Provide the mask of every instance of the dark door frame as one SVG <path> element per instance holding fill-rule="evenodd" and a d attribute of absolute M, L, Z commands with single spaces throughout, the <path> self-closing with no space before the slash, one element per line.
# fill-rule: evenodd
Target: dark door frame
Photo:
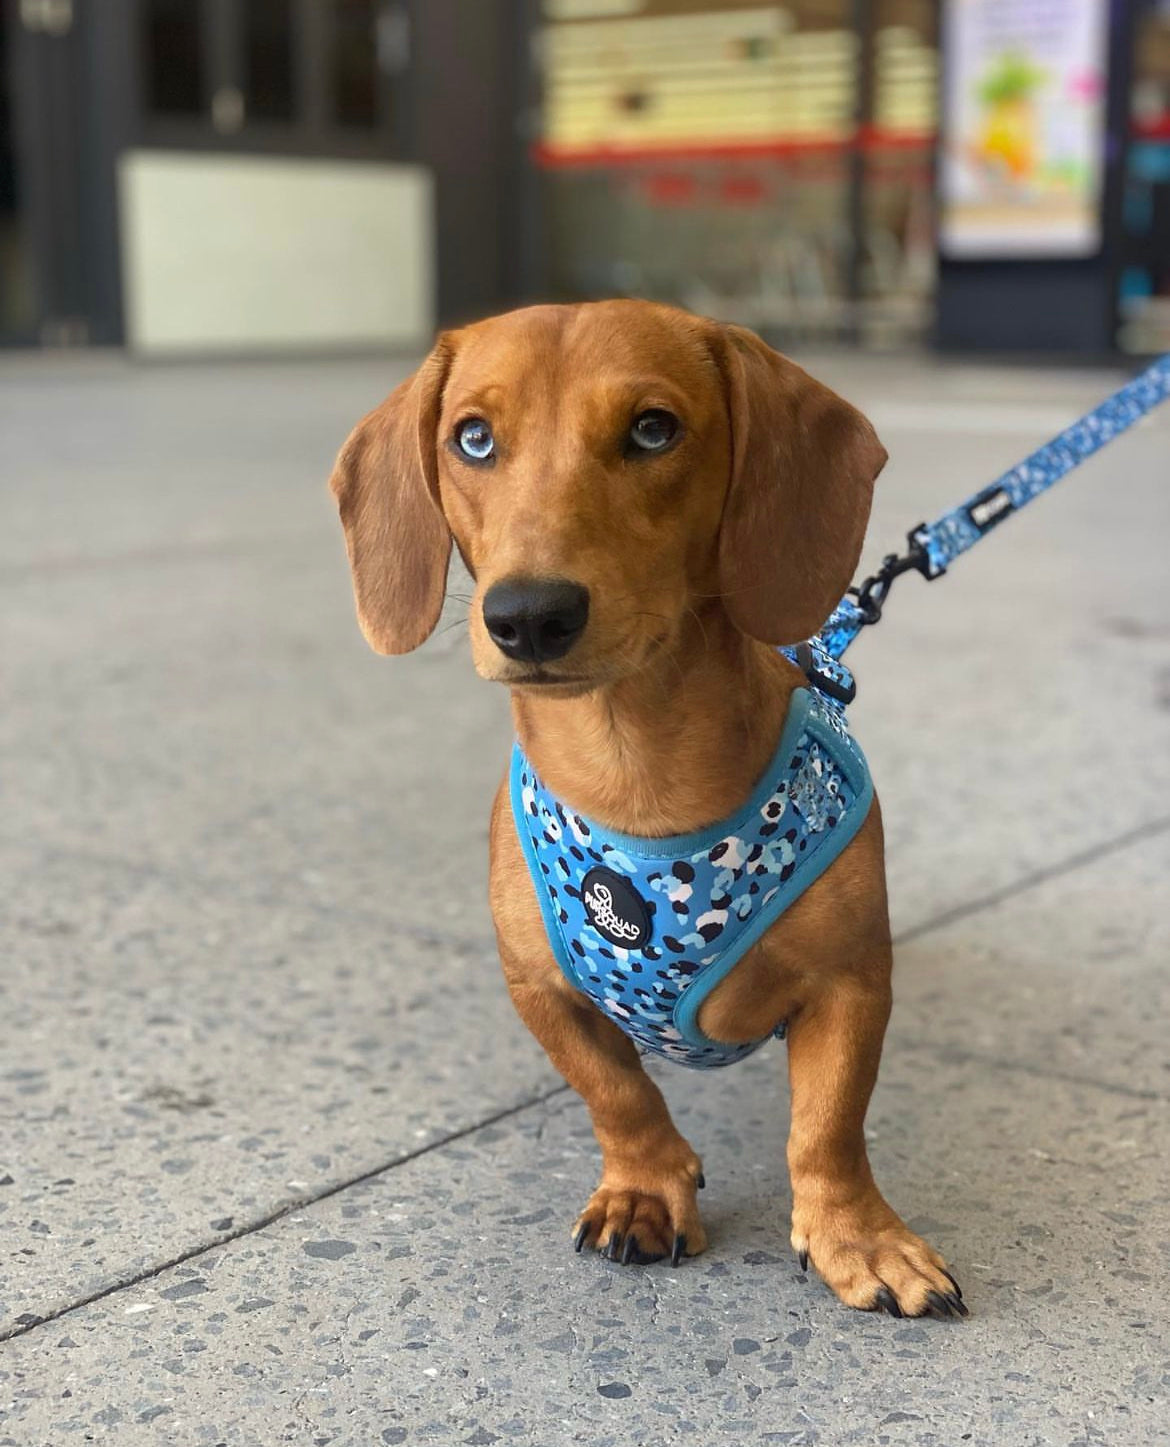
<path fill-rule="evenodd" d="M 19 225 L 30 251 L 34 298 L 32 335 L 18 340 L 88 340 L 88 309 L 84 292 L 79 184 L 82 168 L 77 108 L 78 50 L 75 20 L 69 11 L 23 9 L 15 0 L 8 0 L 4 11 L 10 69 L 11 118 L 19 200 Z"/>
<path fill-rule="evenodd" d="M 116 344 L 122 340 L 121 299 L 116 218 L 115 161 L 129 134 L 124 14 L 129 0 L 74 0 L 70 3 L 22 8 L 19 0 L 0 0 L 8 39 L 19 220 L 31 257 L 34 323 L 26 334 L 0 338 L 4 343 L 61 345 Z"/>
<path fill-rule="evenodd" d="M 435 181 L 438 314 L 444 324 L 488 312 L 533 291 L 529 280 L 538 264 L 536 176 L 527 156 L 534 73 L 528 46 L 537 0 L 384 0 L 384 10 L 400 28 L 379 41 L 391 50 L 389 125 L 365 132 L 332 121 L 327 68 L 329 9 L 321 0 L 294 0 L 294 122 L 247 122 L 233 132 L 218 131 L 211 116 L 212 88 L 241 81 L 240 0 L 203 0 L 205 104 L 202 116 L 152 117 L 145 112 L 141 44 L 142 0 L 72 0 L 72 25 L 63 34 L 30 33 L 20 20 L 20 0 L 0 0 L 0 16 L 9 27 L 22 218 L 36 265 L 36 326 L 25 342 L 120 344 L 123 339 L 117 172 L 119 155 L 133 146 L 396 161 L 427 166 Z"/>

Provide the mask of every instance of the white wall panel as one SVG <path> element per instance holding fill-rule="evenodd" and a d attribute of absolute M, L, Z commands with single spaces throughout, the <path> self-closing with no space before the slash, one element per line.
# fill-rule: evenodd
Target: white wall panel
<path fill-rule="evenodd" d="M 390 346 L 418 347 L 429 343 L 434 326 L 432 177 L 423 168 L 379 163 L 145 150 L 125 153 L 120 162 L 119 187 L 127 340 L 132 350 L 145 355 Z"/>

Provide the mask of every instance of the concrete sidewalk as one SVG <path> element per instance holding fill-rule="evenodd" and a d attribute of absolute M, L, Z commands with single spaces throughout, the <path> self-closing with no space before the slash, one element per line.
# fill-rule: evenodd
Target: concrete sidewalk
<path fill-rule="evenodd" d="M 856 726 L 883 798 L 898 956 L 897 1006 L 869 1125 L 876 1173 L 892 1203 L 951 1260 L 974 1314 L 963 1324 L 850 1314 L 789 1256 L 782 1045 L 711 1077 L 659 1071 L 681 1126 L 704 1156 L 710 1253 L 681 1266 L 626 1269 L 572 1253 L 567 1228 L 596 1180 L 587 1118 L 513 1014 L 497 969 L 485 899 L 487 811 L 509 738 L 505 695 L 474 679 L 458 617 L 417 655 L 390 663 L 368 653 L 355 627 L 339 532 L 323 482 L 346 429 L 404 370 L 377 362 L 137 370 L 115 360 L 23 358 L 0 363 L 4 768 L 0 1095 L 0 1447 L 65 1447 L 74 1442 L 213 1444 L 757 1444 L 1151 1444 L 1170 1440 L 1168 1016 L 1170 816 L 1170 410 L 1116 444 L 933 585 L 904 581 L 885 624 L 858 643 Z M 800 359 L 872 414 L 891 452 L 870 534 L 872 561 L 916 522 L 972 491 L 1117 384 L 1117 378 L 835 358 Z"/>

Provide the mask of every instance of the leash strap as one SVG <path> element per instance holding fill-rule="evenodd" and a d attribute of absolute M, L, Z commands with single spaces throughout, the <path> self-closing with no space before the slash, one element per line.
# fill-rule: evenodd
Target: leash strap
<path fill-rule="evenodd" d="M 1080 420 L 1071 425 L 987 487 L 930 524 L 920 524 L 908 533 L 906 554 L 888 554 L 879 569 L 844 597 L 816 638 L 809 643 L 815 661 L 821 654 L 838 661 L 865 625 L 878 622 L 893 579 L 908 571 L 918 571 L 929 580 L 942 576 L 953 561 L 1014 512 L 1022 508 L 1170 397 L 1170 354 L 1166 355 Z"/>

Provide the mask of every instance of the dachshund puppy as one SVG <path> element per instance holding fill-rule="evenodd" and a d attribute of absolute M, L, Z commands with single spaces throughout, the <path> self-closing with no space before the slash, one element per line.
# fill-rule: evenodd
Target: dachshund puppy
<path fill-rule="evenodd" d="M 468 622 L 476 671 L 510 689 L 518 746 L 491 816 L 491 903 L 505 976 L 517 1011 L 588 1107 L 602 1154 L 601 1181 L 573 1226 L 574 1240 L 629 1264 L 699 1253 L 707 1244 L 695 1194 L 703 1182 L 700 1158 L 675 1126 L 634 1042 L 694 1065 L 729 1063 L 771 1035 L 786 1033 L 791 1091 L 791 1244 L 848 1306 L 900 1315 L 967 1314 L 943 1259 L 889 1207 L 872 1178 L 862 1131 L 891 1004 L 891 960 L 880 813 L 860 754 L 841 717 L 781 648 L 814 636 L 852 579 L 885 451 L 860 413 L 749 332 L 647 302 L 618 301 L 534 307 L 444 334 L 417 372 L 355 427 L 330 479 L 345 532 L 361 629 L 376 652 L 397 655 L 420 646 L 439 619 L 453 539 L 476 585 Z"/>

